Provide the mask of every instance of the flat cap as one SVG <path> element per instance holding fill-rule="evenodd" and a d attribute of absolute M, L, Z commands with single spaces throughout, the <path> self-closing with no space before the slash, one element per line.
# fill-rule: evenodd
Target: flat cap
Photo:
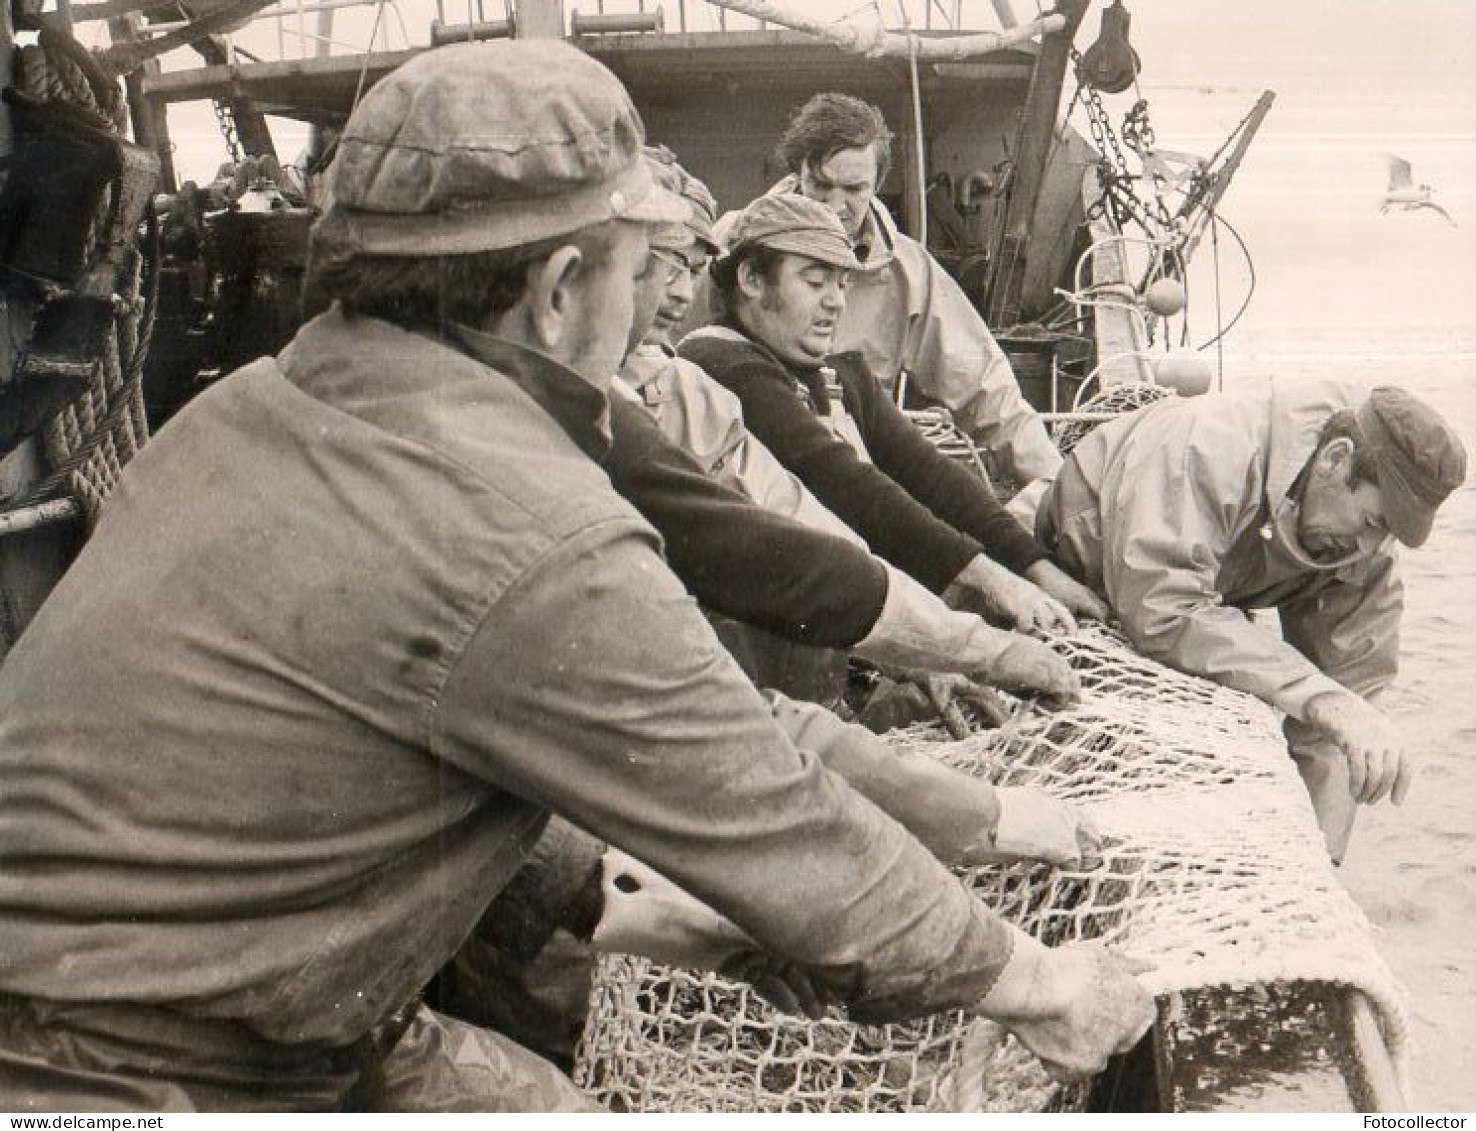
<path fill-rule="evenodd" d="M 718 217 L 717 203 L 709 187 L 679 163 L 670 149 L 663 145 L 647 146 L 645 153 L 654 163 L 653 168 L 662 187 L 682 198 L 689 208 L 689 214 L 685 222 L 692 239 L 701 244 L 712 254 L 721 253 L 722 247 L 712 229 Z"/>
<path fill-rule="evenodd" d="M 744 209 L 727 233 L 728 256 L 734 255 L 746 247 L 762 246 L 803 256 L 846 269 L 860 269 L 862 265 L 855 257 L 850 240 L 838 216 L 827 206 L 796 193 L 775 193 L 757 198 Z"/>
<path fill-rule="evenodd" d="M 452 255 L 511 248 L 568 234 L 614 218 L 647 223 L 683 222 L 689 212 L 685 204 L 657 186 L 640 157 L 645 127 L 622 85 L 603 65 L 563 41 L 542 39 L 454 45 L 421 53 L 376 84 L 353 111 L 343 131 L 329 177 L 327 203 L 314 231 L 314 254 L 320 257 L 355 255 L 398 256 Z"/>
<path fill-rule="evenodd" d="M 1361 433 L 1375 459 L 1387 526 L 1400 542 L 1413 548 L 1421 545 L 1428 539 L 1438 507 L 1465 480 L 1467 456 L 1462 441 L 1447 422 L 1432 408 L 1401 387 L 1381 386 L 1374 388 L 1356 413 Z"/>

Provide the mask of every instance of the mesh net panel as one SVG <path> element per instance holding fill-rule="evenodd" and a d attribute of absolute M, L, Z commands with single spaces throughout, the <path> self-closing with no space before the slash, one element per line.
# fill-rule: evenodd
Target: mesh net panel
<path fill-rule="evenodd" d="M 1335 879 L 1306 797 L 1272 711 L 1251 697 L 1166 669 L 1139 656 L 1113 631 L 1094 627 L 1056 645 L 1079 671 L 1085 690 L 1080 706 L 1051 716 L 1022 704 L 1004 727 L 955 742 L 931 727 L 889 735 L 897 747 L 922 751 L 998 785 L 1035 785 L 1084 807 L 1107 841 L 1100 866 L 1078 870 L 1021 864 L 960 870 L 961 878 L 989 907 L 1051 945 L 1071 940 L 1105 940 L 1154 963 L 1144 981 L 1157 995 L 1204 986 L 1310 981 L 1355 986 L 1369 995 L 1400 1076 L 1407 1074 L 1407 1026 L 1399 988 L 1373 945 L 1368 921 Z M 835 1016 L 815 1023 L 776 1013 L 743 984 L 624 957 L 603 959 L 576 1068 L 576 1081 L 615 1109 L 650 1111 L 1027 1111 L 1080 1109 L 1085 1090 L 1056 1085 L 1023 1047 L 988 1022 L 954 1013 L 886 1027 L 855 1026 Z"/>

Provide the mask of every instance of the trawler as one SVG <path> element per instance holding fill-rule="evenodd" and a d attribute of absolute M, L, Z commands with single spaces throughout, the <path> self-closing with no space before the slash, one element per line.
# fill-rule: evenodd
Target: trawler
<path fill-rule="evenodd" d="M 65 567 L 128 459 L 192 395 L 248 359 L 280 348 L 296 329 L 316 176 L 331 158 L 334 137 L 365 90 L 415 52 L 453 42 L 559 35 L 606 64 L 628 87 L 654 140 L 669 146 L 727 207 L 739 207 L 778 179 L 771 152 L 790 112 L 817 91 L 845 91 L 878 105 L 897 134 L 896 159 L 879 195 L 900 225 L 948 269 L 1004 345 L 1024 392 L 1062 437 L 1161 394 L 1203 391 L 1209 370 L 1184 351 L 1187 265 L 1207 233 L 1218 234 L 1220 202 L 1274 96 L 1262 94 L 1215 153 L 1199 157 L 1158 148 L 1122 0 L 1103 6 L 1094 36 L 1086 0 L 1019 17 L 1010 1 L 918 0 L 853 8 L 743 0 L 639 2 L 507 0 L 494 10 L 437 0 L 431 12 L 384 0 L 15 0 L 5 15 L 0 150 L 8 153 L 0 210 L 9 350 L 1 357 L 0 568 L 7 648 Z M 1025 868 L 968 877 L 982 895 L 1046 937 L 1118 940 L 1161 959 L 1161 1018 L 1151 1037 L 1087 1088 L 1064 1089 L 1041 1080 L 1018 1048 L 965 1017 L 881 1030 L 777 1018 L 733 986 L 618 960 L 606 964 L 593 1004 L 577 1079 L 611 1106 L 636 1109 L 841 1110 L 991 1109 L 1236 1110 L 1402 1108 L 1403 1008 L 1356 912 L 1319 856 L 1315 830 L 1298 829 L 1284 857 L 1241 868 L 1286 902 L 1257 904 L 1212 857 L 1164 860 L 1129 834 L 1102 873 L 1066 876 Z M 1266 776 L 1233 751 L 1254 748 L 1275 763 L 1277 735 L 1265 707 L 1142 662 L 1105 630 L 1075 648 L 1097 715 L 1017 725 L 941 754 L 1013 783 L 1070 781 L 1074 799 L 1208 798 L 1237 776 Z M 189 102 L 211 106 L 227 164 L 213 185 L 178 181 L 170 112 Z M 903 387 L 898 392 L 940 445 L 981 466 L 988 459 L 937 410 Z M 1143 767 L 1119 798 L 1093 782 L 1108 757 Z M 1321 963 L 1296 948 L 1325 930 L 1344 936 L 1340 963 Z M 1253 909 L 1227 941 L 1206 911 L 1229 904 Z M 1302 800 L 1294 773 L 1274 773 L 1293 825 Z M 284 134 L 307 139 L 301 156 L 277 152 Z M 1202 925 L 1202 944 L 1173 934 L 1185 923 Z M 1310 859 L 1300 913 L 1287 908 Z"/>

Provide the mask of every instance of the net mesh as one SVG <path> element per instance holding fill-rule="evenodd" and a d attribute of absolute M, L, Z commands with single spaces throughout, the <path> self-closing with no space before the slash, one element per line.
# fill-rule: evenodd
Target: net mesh
<path fill-rule="evenodd" d="M 1099 940 L 1120 946 L 1154 965 L 1142 979 L 1156 995 L 1206 986 L 1310 981 L 1356 987 L 1369 995 L 1398 1073 L 1407 1072 L 1407 1026 L 1399 988 L 1374 946 L 1366 919 L 1335 878 L 1306 796 L 1271 710 L 1251 697 L 1166 669 L 1137 655 L 1116 632 L 1094 626 L 1054 645 L 1070 659 L 1085 685 L 1081 704 L 1068 711 L 1047 715 L 1022 703 L 1004 727 L 955 742 L 931 727 L 892 734 L 890 740 L 1000 785 L 1033 785 L 1083 806 L 1106 839 L 1101 865 L 1081 870 L 1022 864 L 960 870 L 960 877 L 985 904 L 1043 941 Z M 609 1107 L 643 1111 L 1027 1111 L 1080 1109 L 1086 1098 L 1081 1086 L 1057 1086 L 1023 1046 L 988 1022 L 955 1013 L 884 1027 L 855 1026 L 834 1015 L 816 1023 L 776 1013 L 745 985 L 626 957 L 602 959 L 576 1069 L 576 1080 Z"/>

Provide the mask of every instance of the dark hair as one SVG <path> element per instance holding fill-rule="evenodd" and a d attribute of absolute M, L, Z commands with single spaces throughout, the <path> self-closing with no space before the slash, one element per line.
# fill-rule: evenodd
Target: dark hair
<path fill-rule="evenodd" d="M 771 284 L 777 280 L 780 265 L 787 253 L 761 244 L 752 244 L 740 247 L 729 254 L 713 260 L 709 267 L 712 280 L 716 314 L 720 316 L 731 315 L 735 310 L 734 295 L 737 288 L 738 269 L 744 263 L 751 262 L 761 277 Z"/>
<path fill-rule="evenodd" d="M 858 98 L 838 93 L 823 93 L 814 96 L 796 112 L 778 146 L 777 155 L 789 172 L 798 174 L 806 164 L 813 169 L 823 164 L 841 150 L 875 145 L 878 186 L 883 181 L 890 167 L 892 134 L 878 108 Z"/>
<path fill-rule="evenodd" d="M 1341 409 L 1334 412 L 1325 422 L 1319 435 L 1316 451 L 1320 453 L 1326 445 L 1335 440 L 1347 438 L 1353 442 L 1354 450 L 1348 487 L 1356 487 L 1363 483 L 1378 483 L 1377 461 L 1358 424 L 1355 410 Z"/>
<path fill-rule="evenodd" d="M 310 265 L 303 291 L 323 305 L 336 298 L 346 314 L 378 318 L 408 328 L 438 328 L 454 322 L 476 327 L 511 310 L 525 292 L 528 270 L 564 246 L 576 246 L 584 256 L 580 269 L 587 270 L 605 263 L 613 246 L 614 222 L 606 222 L 565 235 L 513 248 L 465 254 L 429 257 L 354 256 L 334 262 Z"/>

